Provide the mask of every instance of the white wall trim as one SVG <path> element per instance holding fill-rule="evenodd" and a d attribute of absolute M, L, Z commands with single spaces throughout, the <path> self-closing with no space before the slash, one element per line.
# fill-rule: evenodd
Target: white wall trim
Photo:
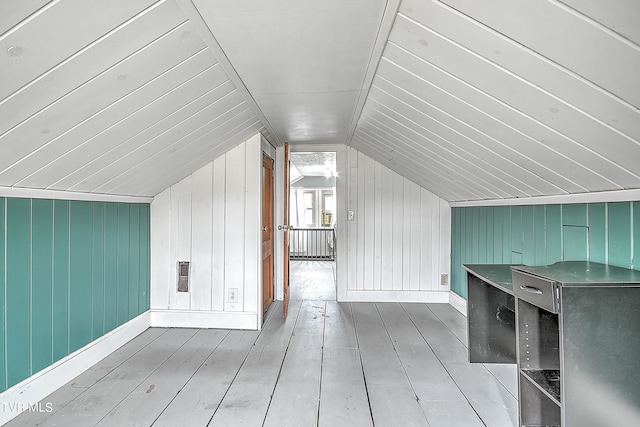
<path fill-rule="evenodd" d="M 35 405 L 47 396 L 92 366 L 150 327 L 150 313 L 147 311 L 104 335 L 46 368 L 8 389 L 0 395 L 0 425 L 4 424 L 28 408 L 28 405 Z M 42 403 L 42 408 L 45 408 L 46 401 Z"/>
<path fill-rule="evenodd" d="M 73 192 L 55 190 L 39 189 L 19 188 L 0 186 L 0 197 L 30 198 L 39 199 L 73 200 L 84 201 L 124 202 L 125 203 L 151 203 L 154 197 L 125 196 L 120 195 Z"/>
<path fill-rule="evenodd" d="M 635 201 L 640 200 L 640 189 L 633 189 L 631 190 L 623 190 L 560 195 L 544 196 L 521 198 L 512 198 L 471 201 L 449 202 L 451 207 L 474 207 L 485 206 L 526 205 L 559 204 L 591 203 Z"/>
<path fill-rule="evenodd" d="M 347 290 L 347 302 L 385 302 L 428 303 L 449 303 L 449 292 L 433 291 L 365 291 Z"/>
<path fill-rule="evenodd" d="M 467 313 L 467 301 L 452 291 L 450 291 L 449 294 L 449 304 L 452 306 L 466 317 Z"/>
<path fill-rule="evenodd" d="M 210 328 L 254 330 L 259 330 L 258 317 L 258 313 L 240 312 L 204 311 L 174 310 L 151 310 L 151 318 L 150 323 L 151 327 L 172 327 L 195 328 Z"/>

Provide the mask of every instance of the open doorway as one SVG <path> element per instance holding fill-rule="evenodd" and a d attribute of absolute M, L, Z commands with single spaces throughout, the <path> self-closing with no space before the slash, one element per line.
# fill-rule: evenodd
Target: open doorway
<path fill-rule="evenodd" d="M 292 228 L 289 240 L 290 268 L 290 285 L 291 299 L 305 299 L 336 300 L 336 215 L 337 211 L 336 184 L 336 152 L 292 152 L 290 156 L 290 206 L 289 221 Z"/>

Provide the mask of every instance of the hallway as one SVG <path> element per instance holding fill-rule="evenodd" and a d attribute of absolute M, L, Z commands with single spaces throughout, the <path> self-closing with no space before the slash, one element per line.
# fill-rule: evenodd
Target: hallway
<path fill-rule="evenodd" d="M 290 291 L 292 300 L 313 300 L 336 301 L 335 277 L 336 273 L 335 269 L 336 267 L 335 262 L 327 261 L 290 261 Z"/>
<path fill-rule="evenodd" d="M 342 426 L 384 426 L 511 427 L 517 423 L 515 366 L 468 364 L 465 344 L 466 324 L 464 316 L 446 304 L 340 303 L 330 300 L 292 299 L 287 320 L 281 318 L 281 302 L 274 303 L 269 311 L 262 331 L 151 328 L 42 401 L 43 405 L 51 403 L 52 413 L 26 413 L 10 422 L 8 426 L 208 426 Z"/>

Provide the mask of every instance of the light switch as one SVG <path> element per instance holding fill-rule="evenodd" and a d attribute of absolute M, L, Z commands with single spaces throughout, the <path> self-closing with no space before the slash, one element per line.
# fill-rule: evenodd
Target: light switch
<path fill-rule="evenodd" d="M 355 214 L 353 210 L 349 210 L 348 213 L 348 221 L 353 221 L 355 217 Z"/>

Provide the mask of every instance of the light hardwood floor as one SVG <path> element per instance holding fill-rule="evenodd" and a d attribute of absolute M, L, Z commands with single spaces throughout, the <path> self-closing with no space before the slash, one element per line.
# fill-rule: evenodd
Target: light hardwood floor
<path fill-rule="evenodd" d="M 52 413 L 26 413 L 10 422 L 9 426 L 208 426 L 430 426 L 434 427 L 513 426 L 517 424 L 516 375 L 515 366 L 469 364 L 467 359 L 465 318 L 448 304 L 338 303 L 334 300 L 297 298 L 291 301 L 288 319 L 282 319 L 280 302 L 274 303 L 267 314 L 262 331 L 245 331 L 151 328 L 45 399 L 54 408 Z"/>

